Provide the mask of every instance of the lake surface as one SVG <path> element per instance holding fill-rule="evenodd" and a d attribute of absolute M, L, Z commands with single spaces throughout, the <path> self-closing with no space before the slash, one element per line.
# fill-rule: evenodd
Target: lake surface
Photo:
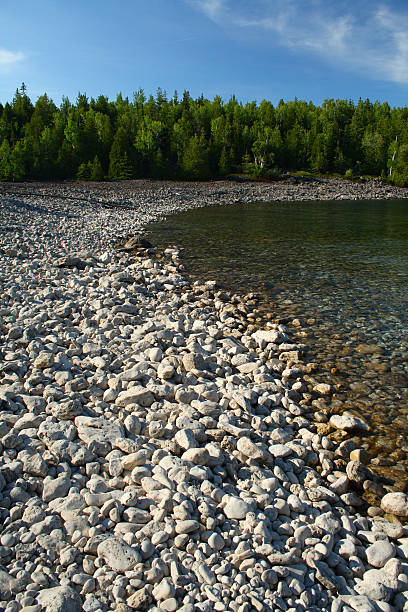
<path fill-rule="evenodd" d="M 218 279 L 225 288 L 238 292 L 260 291 L 264 297 L 263 308 L 280 319 L 301 319 L 302 328 L 289 327 L 293 336 L 310 347 L 305 361 L 318 363 L 318 372 L 312 375 L 318 380 L 337 385 L 338 390 L 329 407 L 334 413 L 347 409 L 363 417 L 372 426 L 372 433 L 357 441 L 381 459 L 381 473 L 388 474 L 403 484 L 408 480 L 408 211 L 408 200 L 379 201 L 272 202 L 201 208 L 178 214 L 148 228 L 152 242 L 159 248 L 174 244 L 183 249 L 185 270 L 192 278 Z"/>

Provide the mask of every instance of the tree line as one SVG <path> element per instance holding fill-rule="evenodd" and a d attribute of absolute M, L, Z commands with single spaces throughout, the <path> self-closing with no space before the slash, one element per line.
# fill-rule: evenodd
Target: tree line
<path fill-rule="evenodd" d="M 0 180 L 48 179 L 115 180 L 138 178 L 205 179 L 227 176 L 232 173 L 243 173 L 258 177 L 275 177 L 283 170 L 341 174 L 350 177 L 361 175 L 379 176 L 401 186 L 408 185 L 408 108 L 391 108 L 388 103 L 327 99 L 320 106 L 300 100 L 281 101 L 275 106 L 269 101 L 241 103 L 233 96 L 226 103 L 217 95 L 212 101 L 201 96 L 194 100 L 186 90 L 180 99 L 176 91 L 171 99 L 159 88 L 156 95 L 147 97 L 141 89 L 130 99 L 119 94 L 114 102 L 102 95 L 95 100 L 80 92 L 74 104 L 64 97 L 59 107 L 44 93 L 33 105 L 23 83 L 11 101 L 0 105 Z"/>

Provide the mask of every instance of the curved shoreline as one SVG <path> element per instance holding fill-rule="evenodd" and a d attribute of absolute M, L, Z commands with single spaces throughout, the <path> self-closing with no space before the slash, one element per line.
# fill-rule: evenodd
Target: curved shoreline
<path fill-rule="evenodd" d="M 284 327 L 270 324 L 265 331 L 247 330 L 251 301 L 232 299 L 209 282 L 189 286 L 180 270 L 178 253 L 168 248 L 164 262 L 152 261 L 146 253 L 114 253 L 109 245 L 124 236 L 138 234 L 146 224 L 179 209 L 241 201 L 295 199 L 406 197 L 406 190 L 362 184 L 340 194 L 336 181 L 328 181 L 323 195 L 317 185 L 247 184 L 181 184 L 134 181 L 123 184 L 62 184 L 18 185 L 0 184 L 1 340 L 1 455 L 0 472 L 2 523 L 0 580 L 6 601 L 15 600 L 15 611 L 31 605 L 47 607 L 53 597 L 72 604 L 72 610 L 214 610 L 320 610 L 347 609 L 402 610 L 408 598 L 407 529 L 378 518 L 362 518 L 356 490 L 372 477 L 356 455 L 350 458 L 348 445 L 338 448 L 318 433 L 309 413 L 301 403 L 302 373 L 281 356 L 301 348 L 291 342 Z M 408 514 L 406 495 L 392 496 L 395 511 Z M 323 386 L 315 391 L 324 395 L 330 391 Z"/>

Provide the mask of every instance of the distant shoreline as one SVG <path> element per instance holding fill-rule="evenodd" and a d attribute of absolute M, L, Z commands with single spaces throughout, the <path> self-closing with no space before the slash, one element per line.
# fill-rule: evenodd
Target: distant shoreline
<path fill-rule="evenodd" d="M 165 214 L 196 207 L 244 202 L 263 201 L 281 201 L 391 199 L 408 198 L 408 188 L 398 187 L 382 183 L 380 179 L 366 179 L 362 183 L 339 178 L 331 178 L 290 176 L 279 181 L 267 180 L 240 180 L 182 181 L 142 179 L 106 182 L 60 181 L 38 182 L 34 181 L 20 182 L 0 182 L 0 196 L 19 195 L 26 197 L 40 197 L 85 201 L 109 208 L 124 207 L 132 209 L 140 197 L 154 198 L 157 193 L 165 199 L 154 207 L 154 213 Z M 120 200 L 115 199 L 120 193 Z M 154 220 L 150 218 L 146 222 Z"/>

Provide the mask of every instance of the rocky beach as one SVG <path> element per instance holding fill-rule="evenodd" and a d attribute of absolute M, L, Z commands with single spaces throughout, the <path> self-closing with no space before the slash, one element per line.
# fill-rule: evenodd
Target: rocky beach
<path fill-rule="evenodd" d="M 214 281 L 190 283 L 184 275 L 179 251 L 171 246 L 158 255 L 142 238 L 146 224 L 187 208 L 239 202 L 395 198 L 407 198 L 407 191 L 372 181 L 357 183 L 338 180 L 292 178 L 274 183 L 232 182 L 186 183 L 127 181 L 120 183 L 0 183 L 0 609 L 12 612 L 88 612 L 145 610 L 263 612 L 280 611 L 384 612 L 408 609 L 408 498 L 373 475 L 363 452 L 348 439 L 338 444 L 319 432 L 312 401 L 332 394 L 332 387 L 322 382 L 310 389 L 298 361 L 305 347 L 292 339 L 286 326 L 270 321 L 256 325 L 256 301 L 251 294 L 239 296 L 221 290 Z M 351 433 L 367 428 L 363 420 L 346 413 L 330 417 L 331 427 Z"/>

